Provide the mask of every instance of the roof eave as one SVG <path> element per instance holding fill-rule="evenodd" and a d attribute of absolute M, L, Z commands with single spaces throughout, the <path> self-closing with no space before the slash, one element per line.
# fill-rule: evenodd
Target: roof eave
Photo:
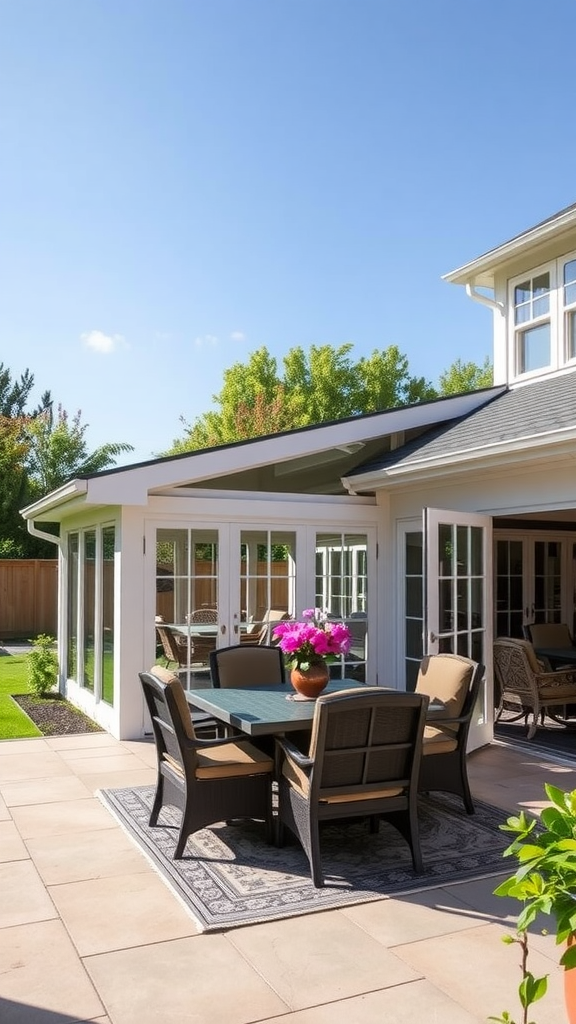
<path fill-rule="evenodd" d="M 524 462 L 533 462 L 539 454 L 548 461 L 555 458 L 576 459 L 576 425 L 553 432 L 496 443 L 462 451 L 456 451 L 406 464 L 388 467 L 372 473 L 343 478 L 343 483 L 350 494 L 389 489 L 401 483 L 412 483 L 451 476 L 471 470 L 498 468 L 504 468 L 512 463 L 517 466 Z"/>
<path fill-rule="evenodd" d="M 462 266 L 442 276 L 442 280 L 461 285 L 472 284 L 490 288 L 494 288 L 494 271 L 503 264 L 515 257 L 533 248 L 551 236 L 576 225 L 576 207 L 571 207 L 555 217 L 526 231 L 505 243 Z"/>
<path fill-rule="evenodd" d="M 88 481 L 84 479 L 73 479 L 42 498 L 21 510 L 21 515 L 27 520 L 31 520 L 45 518 L 46 514 L 50 511 L 86 495 L 88 488 Z"/>

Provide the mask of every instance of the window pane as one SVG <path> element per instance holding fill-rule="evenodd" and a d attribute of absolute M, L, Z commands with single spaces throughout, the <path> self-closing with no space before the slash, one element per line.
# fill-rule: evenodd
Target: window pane
<path fill-rule="evenodd" d="M 533 279 L 533 295 L 536 297 L 548 292 L 550 288 L 550 276 L 548 272 L 545 273 Z"/>
<path fill-rule="evenodd" d="M 423 536 L 421 531 L 415 532 L 407 533 L 406 538 L 406 571 L 408 575 L 421 575 L 423 571 Z"/>
<path fill-rule="evenodd" d="M 68 591 L 67 601 L 68 619 L 67 666 L 66 673 L 68 678 L 77 680 L 78 650 L 78 590 L 79 568 L 79 535 L 75 533 L 68 536 L 68 573 L 67 577 Z"/>
<path fill-rule="evenodd" d="M 115 528 L 111 526 L 103 529 L 102 534 L 103 561 L 102 568 L 103 573 L 102 586 L 102 700 L 113 706 L 114 700 L 114 567 Z"/>
<path fill-rule="evenodd" d="M 531 318 L 531 304 L 522 304 L 515 309 L 515 323 L 518 324 L 528 322 Z"/>
<path fill-rule="evenodd" d="M 528 302 L 531 297 L 531 292 L 530 281 L 525 281 L 515 287 L 514 292 L 514 304 L 517 306 L 522 303 Z"/>
<path fill-rule="evenodd" d="M 563 279 L 565 284 L 576 282 L 576 260 L 571 260 L 564 265 L 564 275 Z"/>
<path fill-rule="evenodd" d="M 96 536 L 95 531 L 91 530 L 84 533 L 84 561 L 83 568 L 84 572 L 83 603 L 83 639 L 84 671 L 81 683 L 85 688 L 93 692 L 94 688 L 95 653 L 95 588 L 96 580 L 95 576 L 96 562 Z"/>
<path fill-rule="evenodd" d="M 522 332 L 520 336 L 519 367 L 519 372 L 523 373 L 550 365 L 550 325 L 546 323 Z"/>
<path fill-rule="evenodd" d="M 568 350 L 568 358 L 572 359 L 576 357 L 576 311 L 567 315 L 567 328 Z"/>
<path fill-rule="evenodd" d="M 575 283 L 565 286 L 564 291 L 564 305 L 569 306 L 576 303 L 576 285 Z"/>
<path fill-rule="evenodd" d="M 545 295 L 544 297 L 536 299 L 533 304 L 532 313 L 533 318 L 543 316 L 549 313 L 549 296 Z"/>

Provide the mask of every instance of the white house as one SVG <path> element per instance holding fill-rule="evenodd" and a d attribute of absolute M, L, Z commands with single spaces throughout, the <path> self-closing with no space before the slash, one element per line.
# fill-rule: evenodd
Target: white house
<path fill-rule="evenodd" d="M 137 673 L 156 657 L 155 617 L 160 616 L 180 637 L 184 680 L 189 687 L 206 683 L 206 649 L 259 635 L 276 613 L 298 616 L 305 607 L 321 606 L 350 623 L 355 639 L 350 659 L 340 667 L 343 674 L 398 688 L 410 687 L 423 651 L 454 650 L 487 664 L 483 706 L 473 729 L 474 745 L 491 739 L 493 722 L 491 651 L 493 634 L 519 636 L 524 622 L 575 621 L 576 538 L 576 204 L 445 276 L 494 310 L 494 386 L 482 391 L 117 469 L 74 480 L 23 511 L 32 532 L 41 532 L 45 522 L 59 523 L 59 640 L 62 690 L 118 738 L 141 736 L 145 717 Z"/>

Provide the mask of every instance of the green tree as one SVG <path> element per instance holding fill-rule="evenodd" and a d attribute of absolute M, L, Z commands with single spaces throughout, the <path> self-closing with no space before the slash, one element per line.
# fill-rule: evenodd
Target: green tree
<path fill-rule="evenodd" d="M 72 419 L 60 405 L 55 417 L 51 406 L 27 420 L 26 433 L 29 445 L 27 464 L 32 487 L 40 497 L 57 488 L 74 477 L 88 475 L 113 466 L 118 455 L 133 450 L 133 446 L 126 443 L 107 443 L 89 453 L 85 434 L 89 424 L 82 424 L 80 410 Z"/>
<path fill-rule="evenodd" d="M 28 452 L 28 445 L 24 435 L 25 417 L 0 415 L 0 557 L 5 558 L 25 557 L 29 544 L 30 535 L 19 511 L 27 502 L 29 495 L 29 486 L 26 463 Z"/>
<path fill-rule="evenodd" d="M 481 367 L 473 362 L 464 362 L 457 360 L 439 377 L 440 394 L 446 396 L 468 392 L 491 386 L 493 382 L 493 369 L 490 359 L 486 357 Z"/>
<path fill-rule="evenodd" d="M 409 375 L 407 360 L 394 345 L 383 351 L 375 350 L 370 357 L 355 362 L 351 357 L 353 344 L 346 344 L 336 348 L 328 345 L 292 348 L 283 359 L 283 376 L 279 375 L 277 361 L 264 347 L 253 353 L 246 364 L 238 363 L 225 371 L 223 388 L 213 399 L 218 408 L 201 415 L 191 424 L 181 417 L 185 430 L 185 437 L 175 440 L 167 455 L 213 446 L 399 406 L 436 397 L 437 391 L 423 379 Z"/>

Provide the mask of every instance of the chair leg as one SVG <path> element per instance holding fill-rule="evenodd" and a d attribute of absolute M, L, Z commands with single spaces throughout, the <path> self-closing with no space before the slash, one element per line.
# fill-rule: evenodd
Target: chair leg
<path fill-rule="evenodd" d="M 308 856 L 310 864 L 313 885 L 317 888 L 322 888 L 324 885 L 324 877 L 321 862 L 319 834 L 319 826 L 317 821 L 310 824 L 309 847 Z"/>
<path fill-rule="evenodd" d="M 149 820 L 149 826 L 156 826 L 161 808 L 162 808 L 164 792 L 164 778 L 159 771 L 157 782 L 156 790 L 152 808 Z"/>

